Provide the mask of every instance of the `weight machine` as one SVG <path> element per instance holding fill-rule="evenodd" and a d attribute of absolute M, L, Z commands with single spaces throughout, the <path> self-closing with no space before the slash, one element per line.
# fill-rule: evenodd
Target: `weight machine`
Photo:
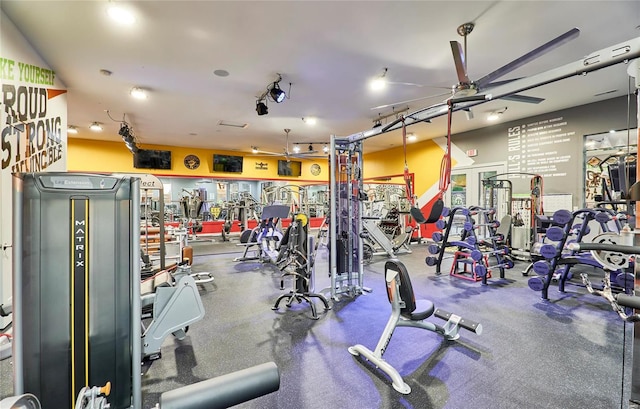
<path fill-rule="evenodd" d="M 241 236 L 239 245 L 245 248 L 242 256 L 235 258 L 234 261 L 242 261 L 259 260 L 263 262 L 270 262 L 274 263 L 278 260 L 280 243 L 283 237 L 281 230 L 281 220 L 289 216 L 289 207 L 285 205 L 272 205 L 268 206 L 264 206 L 262 210 L 261 221 L 258 226 L 251 230 L 245 230 Z"/>
<path fill-rule="evenodd" d="M 109 392 L 112 409 L 141 408 L 140 362 L 158 357 L 161 344 L 170 333 L 183 338 L 186 327 L 204 317 L 204 310 L 194 279 L 187 268 L 179 277 L 174 275 L 177 285 L 157 288 L 155 293 L 142 297 L 140 258 L 140 179 L 122 175 L 92 175 L 51 172 L 13 175 L 14 236 L 13 259 L 13 324 L 14 392 L 17 397 L 28 391 L 47 407 L 83 407 L 85 398 L 98 396 L 90 386 L 111 384 Z M 142 333 L 142 310 L 145 305 L 152 306 L 151 321 Z"/>
<path fill-rule="evenodd" d="M 366 199 L 362 178 L 363 144 L 362 140 L 352 142 L 332 135 L 330 145 L 330 223 L 329 228 L 330 252 L 330 287 L 322 290 L 321 293 L 330 293 L 332 299 L 338 300 L 340 295 L 356 296 L 370 290 L 363 286 L 363 229 L 362 216 L 363 208 L 362 201 Z"/>
<path fill-rule="evenodd" d="M 316 298 L 322 302 L 326 311 L 332 309 L 323 294 L 314 293 L 315 258 L 317 249 L 314 245 L 314 237 L 308 233 L 308 226 L 309 218 L 301 213 L 294 216 L 291 224 L 287 229 L 282 239 L 280 253 L 277 264 L 282 272 L 281 279 L 281 290 L 284 290 L 284 283 L 285 277 L 293 277 L 293 287 L 289 292 L 278 297 L 272 309 L 277 311 L 281 301 L 286 300 L 286 306 L 291 308 L 293 301 L 301 302 L 306 301 L 311 309 L 313 319 L 319 319 L 312 298 Z"/>

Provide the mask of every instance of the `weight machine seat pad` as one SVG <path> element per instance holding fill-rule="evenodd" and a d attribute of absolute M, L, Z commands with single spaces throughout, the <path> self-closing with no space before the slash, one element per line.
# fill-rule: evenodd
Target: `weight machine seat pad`
<path fill-rule="evenodd" d="M 261 218 L 263 220 L 267 220 L 275 218 L 283 219 L 288 218 L 290 210 L 289 206 L 285 205 L 272 205 L 268 206 L 263 206 Z"/>
<path fill-rule="evenodd" d="M 424 300 L 420 299 L 415 301 L 416 309 L 412 312 L 403 312 L 401 315 L 405 318 L 414 321 L 421 321 L 429 317 L 434 313 L 435 308 L 434 303 L 428 300 Z"/>

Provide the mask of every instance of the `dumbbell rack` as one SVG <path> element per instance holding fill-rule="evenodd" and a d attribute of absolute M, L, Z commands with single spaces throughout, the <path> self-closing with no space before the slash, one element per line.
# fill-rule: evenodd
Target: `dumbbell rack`
<path fill-rule="evenodd" d="M 594 220 L 600 224 L 601 229 L 605 232 L 610 232 L 610 221 L 619 231 L 621 226 L 618 216 L 606 209 L 582 209 L 572 213 L 567 210 L 557 210 L 552 217 L 553 226 L 549 227 L 542 242 L 536 244 L 532 250 L 533 263 L 526 271 L 532 270 L 538 275 L 527 280 L 529 287 L 535 291 L 540 291 L 543 299 L 548 299 L 548 288 L 553 280 L 557 278 L 560 292 L 565 292 L 565 284 L 571 278 L 570 270 L 573 265 L 580 264 L 601 268 L 600 264 L 588 253 L 581 253 L 571 250 L 565 250 L 565 245 L 572 242 L 581 242 L 584 236 L 589 234 L 589 222 Z M 633 288 L 633 275 L 622 269 L 610 272 L 611 279 L 620 286 L 625 292 L 629 286 Z"/>
<path fill-rule="evenodd" d="M 429 244 L 428 251 L 435 256 L 428 256 L 425 260 L 427 265 L 436 266 L 436 274 L 441 275 L 441 264 L 447 247 L 456 247 L 454 254 L 450 275 L 472 281 L 481 281 L 486 285 L 493 269 L 498 268 L 500 272 L 500 277 L 504 279 L 504 269 L 513 267 L 513 263 L 508 257 L 508 248 L 503 245 L 496 231 L 500 224 L 492 218 L 495 213 L 492 209 L 455 207 L 451 209 L 443 209 L 443 216 L 448 220 L 437 220 L 436 225 L 441 231 L 433 233 L 432 238 L 437 244 Z M 449 240 L 456 215 L 464 217 L 463 230 L 459 240 Z M 484 225 L 488 230 L 489 236 L 481 243 L 476 234 L 476 228 Z M 496 260 L 496 265 L 489 265 L 489 256 L 494 256 Z M 477 215 L 481 218 L 482 223 L 476 224 L 472 216 Z M 488 246 L 489 251 L 483 252 L 480 245 Z"/>
<path fill-rule="evenodd" d="M 545 236 L 541 242 L 535 243 L 532 249 L 531 254 L 533 262 L 532 269 L 538 276 L 528 279 L 528 285 L 532 290 L 541 292 L 541 298 L 547 300 L 548 298 L 548 289 L 562 256 L 562 252 L 570 235 L 569 231 L 573 223 L 574 217 L 570 211 L 561 209 L 556 211 L 552 216 L 550 220 L 552 224 L 546 231 Z"/>
<path fill-rule="evenodd" d="M 596 208 L 594 209 L 583 209 L 573 212 L 573 218 L 570 224 L 569 235 L 567 243 L 574 241 L 580 243 L 584 237 L 590 233 L 590 229 L 589 225 L 592 220 L 598 223 L 602 232 L 611 232 L 620 233 L 622 226 L 618 217 L 612 210 L 604 208 Z M 568 263 L 563 265 L 563 269 L 555 271 L 558 278 L 559 291 L 565 292 L 565 283 L 571 278 L 570 269 L 574 264 Z M 591 253 L 587 252 L 586 257 L 578 255 L 578 251 L 571 251 L 568 255 L 589 265 L 598 266 L 600 265 L 593 259 Z M 616 283 L 616 277 L 619 272 L 611 272 L 611 280 Z M 622 287 L 625 287 L 623 280 Z"/>

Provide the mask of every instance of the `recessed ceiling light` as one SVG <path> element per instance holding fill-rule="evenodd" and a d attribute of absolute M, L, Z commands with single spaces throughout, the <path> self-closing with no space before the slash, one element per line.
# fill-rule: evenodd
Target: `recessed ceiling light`
<path fill-rule="evenodd" d="M 133 98 L 143 100 L 148 98 L 148 94 L 146 90 L 142 88 L 138 87 L 135 87 L 131 89 L 130 94 Z"/>
<path fill-rule="evenodd" d="M 70 134 L 78 134 L 78 131 L 76 127 L 71 125 L 69 127 L 68 125 L 67 133 Z"/>
<path fill-rule="evenodd" d="M 487 120 L 490 121 L 497 121 L 501 116 L 508 108 L 506 107 L 502 107 L 504 108 L 501 108 L 489 113 L 487 117 Z"/>
<path fill-rule="evenodd" d="M 382 78 L 378 78 L 371 80 L 369 84 L 370 89 L 374 91 L 378 91 L 384 89 L 386 86 L 386 79 Z"/>
<path fill-rule="evenodd" d="M 387 84 L 386 74 L 387 74 L 388 69 L 384 67 L 383 72 L 380 76 L 379 76 L 373 79 L 369 82 L 369 86 L 371 90 L 375 91 L 379 91 L 385 88 Z"/>
<path fill-rule="evenodd" d="M 303 117 L 302 119 L 307 125 L 312 126 L 316 124 L 317 123 L 317 119 L 314 117 Z"/>
<path fill-rule="evenodd" d="M 214 71 L 214 75 L 221 77 L 225 77 L 229 76 L 229 72 L 225 70 L 221 69 L 219 69 Z"/>
<path fill-rule="evenodd" d="M 97 132 L 99 132 L 103 130 L 102 124 L 98 122 L 93 122 L 89 127 L 90 130 Z"/>
<path fill-rule="evenodd" d="M 115 21 L 120 24 L 131 25 L 135 22 L 135 18 L 133 14 L 128 10 L 120 6 L 116 5 L 111 5 L 107 10 L 108 15 Z"/>

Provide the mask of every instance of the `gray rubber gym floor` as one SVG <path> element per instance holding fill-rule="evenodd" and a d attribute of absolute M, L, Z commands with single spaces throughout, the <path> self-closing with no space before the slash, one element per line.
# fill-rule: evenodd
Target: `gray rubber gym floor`
<path fill-rule="evenodd" d="M 443 275 L 436 277 L 434 268 L 425 265 L 426 245 L 413 245 L 412 253 L 399 256 L 411 274 L 415 292 L 420 296 L 432 300 L 438 307 L 482 323 L 485 332 L 480 336 L 463 330 L 458 341 L 445 341 L 436 333 L 412 328 L 397 328 L 384 356 L 400 373 L 413 390 L 410 395 L 401 395 L 393 389 L 387 377 L 347 351 L 349 346 L 359 343 L 373 349 L 390 314 L 383 274 L 385 258 L 379 257 L 366 267 L 365 284 L 373 293 L 333 303 L 333 308 L 313 321 L 307 304 L 295 304 L 289 309 L 282 303 L 279 312 L 270 309 L 280 293 L 280 272 L 272 266 L 254 262 L 232 262 L 239 249 L 231 243 L 193 243 L 196 255 L 194 270 L 213 272 L 216 281 L 202 286 L 201 293 L 208 314 L 204 321 L 193 325 L 188 338 L 181 342 L 169 339 L 163 351 L 163 358 L 153 364 L 143 381 L 145 407 L 151 407 L 163 391 L 268 361 L 276 362 L 281 372 L 280 391 L 241 405 L 247 408 L 607 408 L 620 407 L 622 375 L 624 324 L 601 298 L 588 294 L 584 288 L 569 286 L 565 294 L 559 293 L 556 286 L 550 289 L 550 301 L 541 301 L 539 294 L 528 289 L 521 264 L 507 272 L 507 279 L 492 278 L 487 286 Z M 316 290 L 328 286 L 328 253 L 323 251 L 318 254 L 316 270 Z M 317 301 L 318 311 L 324 310 Z"/>
<path fill-rule="evenodd" d="M 560 293 L 554 285 L 549 289 L 550 301 L 541 301 L 539 294 L 529 289 L 521 272 L 526 265 L 520 263 L 507 272 L 507 279 L 491 278 L 488 286 L 451 277 L 447 273 L 436 277 L 434 268 L 425 265 L 426 245 L 412 245 L 412 253 L 397 257 L 408 267 L 416 295 L 433 301 L 438 307 L 482 323 L 485 332 L 479 336 L 462 329 L 459 341 L 446 341 L 434 332 L 411 328 L 397 328 L 383 358 L 397 369 L 413 390 L 408 396 L 394 391 L 388 377 L 364 361 L 349 354 L 346 348 L 359 342 L 373 350 L 390 314 L 384 283 L 384 256 L 365 267 L 365 286 L 372 288 L 371 293 L 334 302 L 330 311 L 324 312 L 320 302 L 316 302 L 321 318 L 313 321 L 308 304 L 295 304 L 289 309 L 282 302 L 278 312 L 270 309 L 280 294 L 280 272 L 273 266 L 256 262 L 233 262 L 241 249 L 233 242 L 194 242 L 194 271 L 210 271 L 215 277 L 215 282 L 201 285 L 200 291 L 207 315 L 203 320 L 191 326 L 186 339 L 178 341 L 171 337 L 165 342 L 161 359 L 155 362 L 143 378 L 144 409 L 153 407 L 162 392 L 269 361 L 277 362 L 282 377 L 279 391 L 238 406 L 245 408 L 451 408 L 621 408 L 623 371 L 625 325 L 604 301 L 578 286 L 567 286 L 567 293 Z M 316 268 L 316 290 L 328 286 L 328 252 L 319 251 Z M 10 360 L 0 362 L 3 380 L 0 384 L 0 398 L 11 394 Z"/>

